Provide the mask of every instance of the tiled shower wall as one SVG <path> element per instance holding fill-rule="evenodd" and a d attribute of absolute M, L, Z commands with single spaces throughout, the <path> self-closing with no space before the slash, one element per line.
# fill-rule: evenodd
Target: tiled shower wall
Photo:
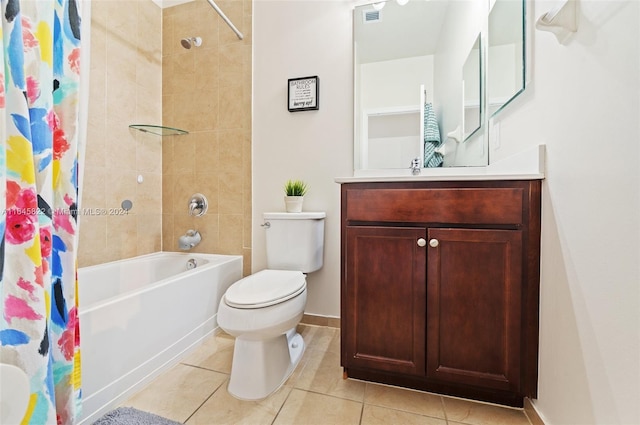
<path fill-rule="evenodd" d="M 215 1 L 244 36 L 244 41 L 239 39 L 205 0 L 195 1 L 164 9 L 163 16 L 163 74 L 162 89 L 163 125 L 189 130 L 189 135 L 164 137 L 162 141 L 162 219 L 163 251 L 178 251 L 177 239 L 189 229 L 198 230 L 202 236 L 202 243 L 191 251 L 198 252 L 244 255 L 244 274 L 250 274 L 251 254 L 251 37 L 252 0 Z M 208 213 L 202 217 L 191 217 L 188 213 L 188 202 L 193 193 L 203 193 L 209 201 Z M 186 49 L 181 46 L 181 38 L 200 37 L 203 45 Z"/>
<path fill-rule="evenodd" d="M 128 129 L 128 125 L 138 122 L 158 125 L 162 118 L 162 77 L 161 36 L 162 10 L 151 1 L 138 1 L 94 0 L 92 6 L 90 92 L 88 128 L 80 218 L 79 267 L 91 265 L 161 250 L 162 138 Z M 124 215 L 120 209 L 121 202 L 126 199 L 133 201 L 133 209 Z M 140 174 L 144 180 L 141 185 L 136 182 Z"/>
<path fill-rule="evenodd" d="M 80 230 L 79 263 L 81 267 L 158 251 L 177 251 L 177 238 L 191 228 L 202 233 L 202 242 L 193 252 L 244 255 L 245 275 L 250 272 L 251 250 L 251 0 L 232 0 L 216 2 L 246 37 L 241 42 L 205 0 L 199 0 L 165 9 L 160 8 L 150 0 L 93 0 L 92 4 L 91 61 L 89 117 Z M 188 135 L 162 137 L 128 129 L 134 123 L 172 126 L 190 131 Z M 194 218 L 187 214 L 188 200 L 193 193 L 203 193 L 209 200 L 209 211 L 202 217 Z M 202 45 L 188 50 L 181 47 L 181 38 L 202 37 Z M 121 215 L 120 204 L 125 198 L 133 201 L 133 210 Z M 137 183 L 138 176 L 143 176 L 143 183 Z"/>

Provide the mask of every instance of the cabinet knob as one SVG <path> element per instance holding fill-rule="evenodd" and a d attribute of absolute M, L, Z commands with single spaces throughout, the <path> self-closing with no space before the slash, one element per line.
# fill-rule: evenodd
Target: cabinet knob
<path fill-rule="evenodd" d="M 417 242 L 417 245 L 420 247 L 422 247 L 426 246 L 426 240 L 423 238 L 419 238 Z"/>
<path fill-rule="evenodd" d="M 431 239 L 429 242 L 429 244 L 430 246 L 435 248 L 436 247 L 439 245 L 439 241 L 436 239 Z"/>

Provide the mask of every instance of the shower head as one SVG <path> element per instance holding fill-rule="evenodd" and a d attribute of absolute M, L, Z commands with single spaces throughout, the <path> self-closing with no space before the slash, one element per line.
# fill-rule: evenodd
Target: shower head
<path fill-rule="evenodd" d="M 185 38 L 181 39 L 181 44 L 185 49 L 189 49 L 193 46 L 197 47 L 201 46 L 203 40 L 199 37 L 188 37 L 190 38 Z"/>

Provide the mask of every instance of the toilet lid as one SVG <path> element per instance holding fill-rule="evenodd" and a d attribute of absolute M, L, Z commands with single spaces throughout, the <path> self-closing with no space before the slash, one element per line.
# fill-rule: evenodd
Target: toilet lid
<path fill-rule="evenodd" d="M 228 306 L 239 308 L 260 308 L 280 303 L 296 296 L 306 289 L 306 284 L 305 275 L 299 271 L 271 270 L 264 270 L 244 278 L 231 285 L 225 294 L 225 301 Z"/>

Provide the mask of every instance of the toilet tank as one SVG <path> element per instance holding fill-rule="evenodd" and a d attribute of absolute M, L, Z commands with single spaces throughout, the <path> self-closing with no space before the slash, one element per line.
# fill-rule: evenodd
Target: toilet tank
<path fill-rule="evenodd" d="M 263 213 L 264 222 L 270 224 L 265 227 L 266 237 L 267 268 L 281 270 L 296 270 L 308 273 L 320 269 L 323 265 L 324 233 L 324 220 L 327 215 L 323 212 L 303 212 L 299 213 Z"/>

